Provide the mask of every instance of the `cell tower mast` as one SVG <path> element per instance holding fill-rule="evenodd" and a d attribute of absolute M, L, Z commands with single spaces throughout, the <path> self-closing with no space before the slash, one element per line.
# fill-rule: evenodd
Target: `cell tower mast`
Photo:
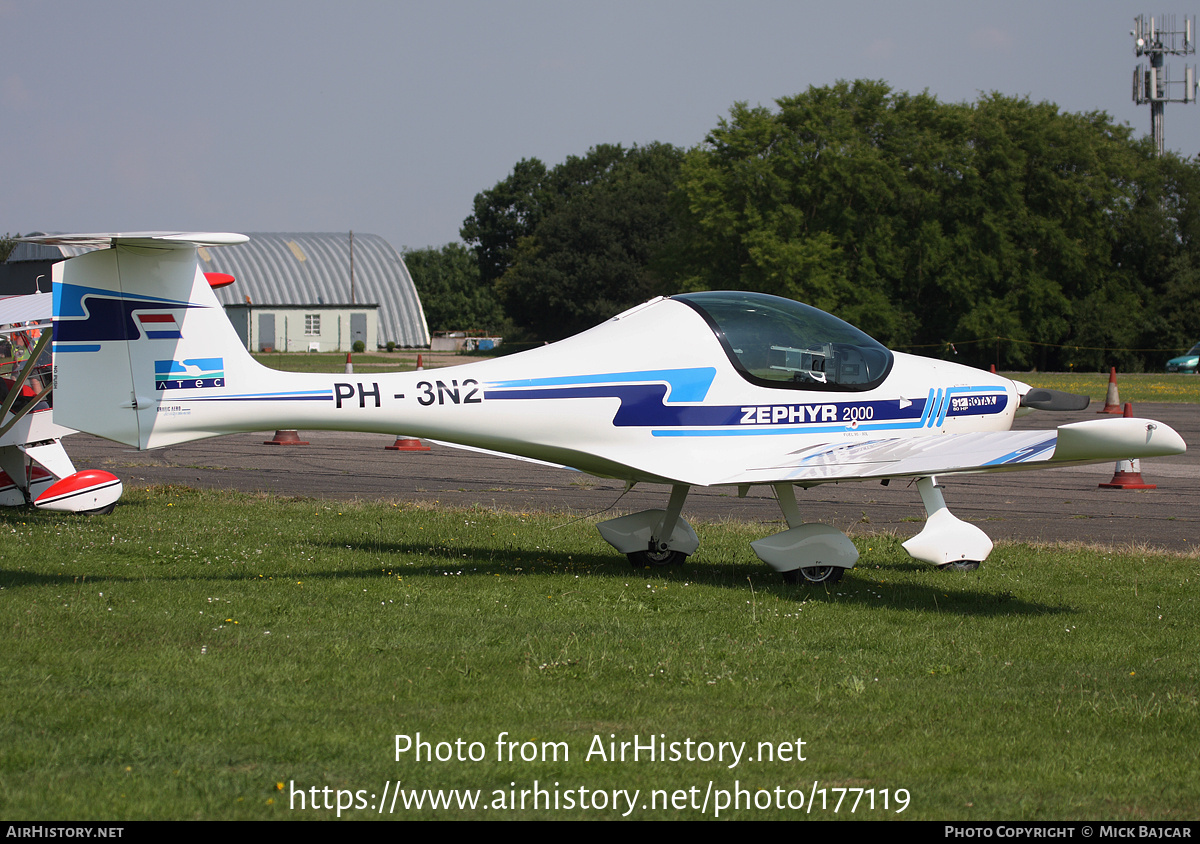
<path fill-rule="evenodd" d="M 1184 16 L 1182 28 L 1178 28 L 1175 15 L 1163 16 L 1157 19 L 1139 15 L 1131 34 L 1135 39 L 1135 56 L 1149 56 L 1149 66 L 1139 63 L 1133 75 L 1133 101 L 1139 105 L 1149 103 L 1151 107 L 1151 130 L 1159 157 L 1164 153 L 1164 105 L 1168 102 L 1195 103 L 1197 96 L 1196 65 L 1185 65 L 1183 80 L 1171 80 L 1165 61 L 1166 55 L 1190 55 L 1195 53 L 1196 21 L 1195 16 Z"/>

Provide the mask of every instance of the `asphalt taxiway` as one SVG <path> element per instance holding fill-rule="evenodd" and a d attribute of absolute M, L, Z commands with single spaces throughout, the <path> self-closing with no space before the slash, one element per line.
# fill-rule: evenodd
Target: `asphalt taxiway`
<path fill-rule="evenodd" d="M 264 446 L 273 432 L 230 436 L 145 452 L 82 434 L 71 436 L 65 444 L 78 469 L 101 468 L 118 475 L 128 487 L 175 484 L 204 488 L 345 500 L 366 499 L 439 502 L 449 506 L 480 505 L 515 511 L 551 510 L 582 514 L 611 510 L 610 515 L 665 506 L 669 491 L 664 485 L 638 485 L 622 497 L 623 483 L 526 462 L 434 445 L 429 452 L 398 452 L 385 449 L 395 438 L 368 434 L 305 431 L 306 446 Z M 1158 489 L 1144 491 L 1100 489 L 1098 485 L 1113 478 L 1113 464 L 997 474 L 939 476 L 948 506 L 959 518 L 979 524 L 994 540 L 1069 541 L 1190 551 L 1200 550 L 1200 407 L 1188 404 L 1140 404 L 1135 415 L 1168 423 L 1193 447 L 1186 455 L 1141 461 L 1142 477 Z M 909 481 L 894 480 L 887 486 L 872 482 L 829 484 L 796 492 L 806 521 L 828 523 L 848 532 L 893 532 L 905 539 L 918 532 L 925 517 L 918 493 Z M 754 487 L 743 499 L 729 488 L 694 488 L 688 498 L 683 515 L 693 522 L 731 519 L 782 525 L 781 517 L 770 487 Z M 1068 422 L 1101 418 L 1094 408 L 1076 413 L 1034 413 L 1017 421 L 1018 428 L 1048 428 Z"/>

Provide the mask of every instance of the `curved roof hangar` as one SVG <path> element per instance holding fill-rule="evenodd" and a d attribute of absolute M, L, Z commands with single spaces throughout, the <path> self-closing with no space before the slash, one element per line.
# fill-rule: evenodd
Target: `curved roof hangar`
<path fill-rule="evenodd" d="M 393 341 L 400 346 L 428 346 L 429 333 L 416 289 L 400 254 L 380 235 L 366 234 L 332 233 L 246 233 L 250 240 L 245 244 L 198 250 L 205 270 L 232 274 L 238 283 L 215 291 L 222 305 L 242 304 L 248 296 L 251 305 L 325 305 L 378 304 L 379 343 Z M 353 290 L 351 282 L 351 242 L 353 251 Z"/>

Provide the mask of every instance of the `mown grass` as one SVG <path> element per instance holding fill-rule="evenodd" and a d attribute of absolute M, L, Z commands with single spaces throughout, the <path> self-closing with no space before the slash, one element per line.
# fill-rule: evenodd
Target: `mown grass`
<path fill-rule="evenodd" d="M 1194 403 L 1200 402 L 1200 378 L 1195 375 L 1174 373 L 1118 373 L 1118 391 L 1121 402 L 1149 402 Z M 1070 373 L 1012 372 L 1003 374 L 1007 377 L 1038 387 L 1088 395 L 1096 402 L 1103 403 L 1106 397 L 1110 376 L 1106 373 Z"/>
<path fill-rule="evenodd" d="M 432 352 L 425 350 L 404 349 L 389 353 L 384 352 L 356 353 L 352 354 L 352 362 L 358 371 L 411 371 L 416 369 L 419 354 L 423 368 L 429 369 L 460 364 L 474 359 L 451 352 Z M 347 353 L 343 352 L 267 352 L 252 354 L 258 362 L 272 369 L 291 372 L 340 373 L 345 371 Z"/>
<path fill-rule="evenodd" d="M 909 792 L 907 811 L 832 810 L 836 794 L 813 817 L 960 819 L 1190 819 L 1200 803 L 1199 717 L 1197 559 L 1144 552 L 1000 545 L 979 573 L 942 573 L 909 560 L 894 537 L 858 537 L 862 560 L 842 583 L 828 589 L 785 586 L 754 558 L 746 543 L 782 527 L 731 523 L 699 526 L 701 550 L 680 569 L 634 571 L 599 539 L 591 523 L 556 514 L 502 514 L 483 509 L 257 498 L 169 487 L 130 492 L 112 516 L 87 519 L 11 509 L 0 514 L 0 645 L 5 656 L 0 727 L 0 815 L 8 819 L 267 818 L 334 817 L 335 811 L 294 809 L 293 787 L 380 793 L 384 787 L 481 789 L 484 803 L 519 789 L 640 789 L 636 818 L 711 818 L 694 809 L 643 809 L 651 790 L 799 790 L 853 788 Z M 805 762 L 587 761 L 592 742 L 653 736 L 669 741 L 734 741 L 803 744 Z M 480 742 L 487 752 L 480 762 L 396 760 L 394 736 L 420 734 L 425 741 Z M 557 809 L 406 812 L 413 817 L 616 818 L 619 810 L 569 810 Z M 570 759 L 497 762 L 495 741 L 504 732 L 517 742 L 566 742 Z M 741 808 L 724 817 L 791 818 L 804 812 Z M 378 818 L 365 808 L 342 816 Z"/>

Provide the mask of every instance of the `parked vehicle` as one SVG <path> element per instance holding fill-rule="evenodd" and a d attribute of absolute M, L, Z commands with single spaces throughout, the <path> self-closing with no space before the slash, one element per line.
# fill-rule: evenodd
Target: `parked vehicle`
<path fill-rule="evenodd" d="M 1184 355 L 1173 358 L 1166 363 L 1166 372 L 1171 373 L 1177 372 L 1197 374 L 1200 370 L 1200 343 L 1197 343 Z"/>

